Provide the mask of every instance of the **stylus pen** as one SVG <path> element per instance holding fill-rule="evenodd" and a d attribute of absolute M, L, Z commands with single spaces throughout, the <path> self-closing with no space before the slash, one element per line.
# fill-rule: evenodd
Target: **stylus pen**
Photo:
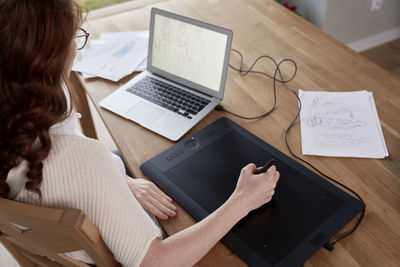
<path fill-rule="evenodd" d="M 262 168 L 260 171 L 256 171 L 255 174 L 258 174 L 266 172 L 273 164 L 274 166 L 275 161 L 274 159 L 270 159 Z"/>

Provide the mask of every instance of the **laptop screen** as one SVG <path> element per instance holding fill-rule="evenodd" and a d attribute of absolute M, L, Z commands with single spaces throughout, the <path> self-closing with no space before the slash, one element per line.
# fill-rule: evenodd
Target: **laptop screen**
<path fill-rule="evenodd" d="M 152 25 L 150 51 L 150 66 L 162 73 L 156 73 L 178 82 L 190 87 L 197 89 L 205 88 L 217 94 L 224 88 L 229 57 L 231 38 L 231 31 L 160 10 L 155 9 L 156 13 L 152 15 Z M 198 85 L 198 88 L 192 85 Z"/>

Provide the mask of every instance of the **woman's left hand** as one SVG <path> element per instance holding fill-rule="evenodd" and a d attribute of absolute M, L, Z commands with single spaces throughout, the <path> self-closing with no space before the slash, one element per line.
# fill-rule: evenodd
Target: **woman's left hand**
<path fill-rule="evenodd" d="M 129 178 L 127 182 L 130 189 L 142 207 L 147 211 L 154 215 L 159 219 L 166 220 L 170 217 L 174 217 L 176 214 L 176 207 L 172 203 L 172 199 L 164 193 L 153 183 L 144 179 L 140 178 L 133 179 Z"/>

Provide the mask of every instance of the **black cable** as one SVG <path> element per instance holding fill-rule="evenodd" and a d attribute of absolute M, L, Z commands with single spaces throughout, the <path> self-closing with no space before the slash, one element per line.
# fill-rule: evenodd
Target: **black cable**
<path fill-rule="evenodd" d="M 247 75 L 248 73 L 261 74 L 273 79 L 274 102 L 272 106 L 269 110 L 262 114 L 257 116 L 252 117 L 248 117 L 236 114 L 223 108 L 221 105 L 217 106 L 216 110 L 224 111 L 232 115 L 243 119 L 250 120 L 254 120 L 262 118 L 266 116 L 272 112 L 275 108 L 276 104 L 276 81 L 283 83 L 290 82 L 296 76 L 297 70 L 297 66 L 294 60 L 290 59 L 284 59 L 277 63 L 272 57 L 268 56 L 261 56 L 256 59 L 247 71 L 243 71 L 243 56 L 238 50 L 232 49 L 230 50 L 239 54 L 240 58 L 240 64 L 239 68 L 235 68 L 233 65 L 229 64 L 229 67 L 239 72 L 240 76 L 243 77 Z M 273 76 L 263 72 L 257 71 L 252 70 L 256 63 L 263 58 L 267 58 L 271 60 L 275 65 L 275 71 Z M 279 70 L 279 74 L 280 72 L 279 66 L 285 62 L 289 62 L 293 63 L 295 69 L 292 77 L 287 80 L 282 80 L 282 76 L 280 74 L 281 80 L 276 79 L 276 76 Z"/>
<path fill-rule="evenodd" d="M 298 95 L 295 90 L 285 84 L 293 80 L 296 75 L 297 71 L 297 66 L 294 60 L 290 59 L 284 59 L 277 63 L 272 57 L 268 56 L 261 56 L 256 59 L 252 64 L 248 70 L 243 70 L 243 57 L 241 53 L 237 50 L 231 48 L 231 51 L 238 53 L 240 57 L 240 64 L 238 69 L 230 64 L 229 63 L 229 67 L 239 72 L 240 76 L 243 77 L 250 73 L 259 74 L 264 75 L 274 80 L 273 81 L 274 101 L 272 106 L 269 110 L 262 114 L 257 116 L 251 117 L 247 117 L 233 113 L 233 112 L 226 110 L 220 105 L 215 108 L 220 111 L 224 111 L 232 115 L 243 119 L 252 120 L 259 119 L 264 117 L 271 113 L 275 109 L 276 103 L 276 82 L 280 82 L 283 86 L 295 95 L 299 104 L 299 108 L 297 113 L 295 117 L 290 124 L 286 129 L 284 133 L 284 138 L 286 146 L 293 157 L 308 165 L 322 176 L 346 189 L 357 197 L 363 205 L 364 207 L 358 220 L 354 227 L 348 232 L 339 237 L 331 242 L 324 244 L 324 247 L 330 251 L 334 250 L 334 245 L 339 241 L 350 235 L 355 232 L 364 217 L 366 205 L 360 195 L 350 188 L 342 183 L 332 178 L 325 174 L 317 168 L 310 163 L 296 155 L 291 149 L 287 140 L 287 135 L 289 131 L 299 116 L 301 111 L 302 105 L 301 101 Z M 274 75 L 272 76 L 266 73 L 252 70 L 258 61 L 263 58 L 266 58 L 271 60 L 275 65 Z M 285 62 L 291 62 L 294 66 L 294 73 L 288 80 L 284 80 L 281 73 L 280 65 Z M 277 79 L 277 74 L 279 74 L 279 79 Z"/>

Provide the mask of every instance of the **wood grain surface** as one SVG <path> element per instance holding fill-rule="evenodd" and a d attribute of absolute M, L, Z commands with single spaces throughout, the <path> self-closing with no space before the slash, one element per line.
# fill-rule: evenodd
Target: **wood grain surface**
<path fill-rule="evenodd" d="M 298 68 L 297 76 L 289 85 L 293 88 L 308 91 L 348 91 L 367 90 L 373 93 L 384 136 L 390 156 L 382 160 L 309 156 L 302 155 L 299 122 L 297 121 L 289 133 L 288 140 L 294 152 L 324 172 L 356 190 L 364 199 L 367 207 L 365 217 L 359 228 L 354 234 L 338 243 L 332 253 L 320 248 L 303 266 L 400 266 L 400 79 L 345 46 L 303 19 L 270 0 L 182 0 L 160 1 L 136 0 L 132 9 L 125 6 L 119 10 L 113 8 L 109 14 L 103 9 L 100 14 L 92 14 L 84 25 L 91 34 L 91 38 L 97 38 L 101 32 L 139 30 L 149 29 L 150 10 L 153 6 L 231 29 L 233 33 L 233 47 L 244 55 L 246 68 L 260 55 L 268 55 L 279 61 L 285 58 L 290 58 L 296 61 Z M 136 124 L 103 109 L 97 106 L 99 113 L 132 172 L 138 177 L 144 177 L 139 168 L 142 163 L 173 145 L 174 143 Z M 298 107 L 296 98 L 283 86 L 277 85 L 277 107 L 268 117 L 255 121 L 245 121 L 221 112 L 213 111 L 183 137 L 194 133 L 222 116 L 226 116 L 284 153 L 290 155 L 284 143 L 283 135 L 284 131 L 296 114 Z M 250 74 L 243 79 L 236 71 L 229 69 L 224 98 L 222 105 L 228 110 L 248 116 L 261 114 L 271 106 L 273 97 L 272 80 L 263 76 Z M 198 264 L 198 266 L 245 266 L 246 264 L 219 242 Z M 89 95 L 96 104 L 114 90 L 132 78 L 133 74 L 116 83 L 101 79 L 89 79 L 82 81 Z M 170 235 L 195 223 L 194 219 L 179 207 L 177 217 L 161 223 L 166 232 Z M 273 74 L 273 65 L 267 61 L 261 61 L 256 69 Z M 282 66 L 284 78 L 290 76 L 294 68 L 288 64 Z M 239 65 L 239 57 L 232 52 L 230 64 Z M 351 228 L 356 220 L 352 220 L 338 235 Z"/>

